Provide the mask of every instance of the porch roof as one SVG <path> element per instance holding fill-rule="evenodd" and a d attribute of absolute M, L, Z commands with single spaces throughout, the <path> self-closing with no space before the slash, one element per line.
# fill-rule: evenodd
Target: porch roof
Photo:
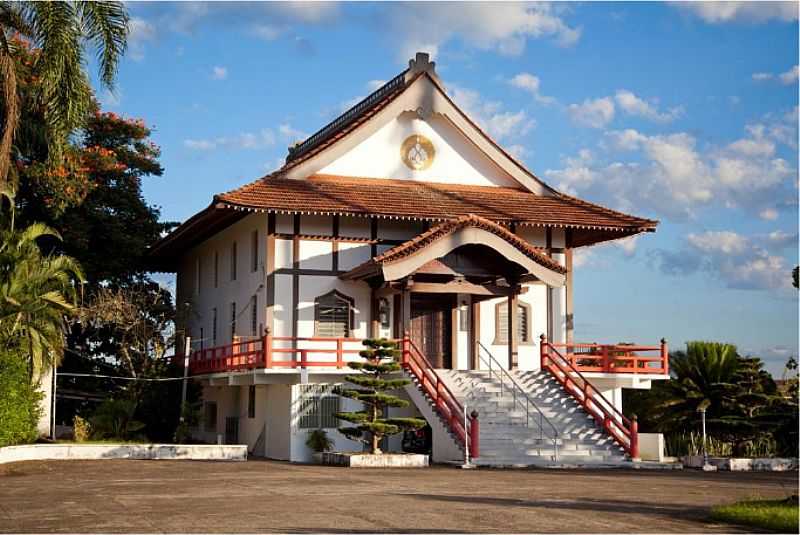
<path fill-rule="evenodd" d="M 385 280 L 396 280 L 436 258 L 442 256 L 463 245 L 478 244 L 487 246 L 495 249 L 510 261 L 521 265 L 541 280 L 552 286 L 563 286 L 566 269 L 541 251 L 500 225 L 475 214 L 469 214 L 440 224 L 408 241 L 394 247 L 341 275 L 340 278 L 348 280 L 364 279 L 380 276 Z M 470 228 L 479 232 L 466 233 Z M 433 253 L 428 255 L 423 254 L 429 249 Z M 411 259 L 415 256 L 419 257 L 415 262 Z"/>

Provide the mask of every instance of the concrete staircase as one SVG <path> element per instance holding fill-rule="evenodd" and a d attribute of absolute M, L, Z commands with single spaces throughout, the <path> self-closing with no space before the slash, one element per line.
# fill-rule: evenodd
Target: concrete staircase
<path fill-rule="evenodd" d="M 502 388 L 499 377 L 486 371 L 435 370 L 462 404 L 467 404 L 469 412 L 474 409 L 479 412 L 480 432 L 480 455 L 474 463 L 485 466 L 577 466 L 619 465 L 627 463 L 624 451 L 583 409 L 547 371 L 511 371 L 511 375 L 519 386 L 557 430 L 554 452 L 554 431 L 545 420 L 540 431 L 540 415 L 531 406 L 527 419 L 523 401 L 515 403 L 508 378 Z"/>

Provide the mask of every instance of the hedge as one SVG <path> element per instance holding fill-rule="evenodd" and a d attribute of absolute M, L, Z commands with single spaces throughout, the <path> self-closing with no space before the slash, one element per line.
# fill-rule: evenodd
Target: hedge
<path fill-rule="evenodd" d="M 43 396 L 31 382 L 27 362 L 18 354 L 11 352 L 0 352 L 0 447 L 23 443 L 29 443 L 34 441 L 38 438 L 37 426 L 41 413 L 40 403 Z"/>

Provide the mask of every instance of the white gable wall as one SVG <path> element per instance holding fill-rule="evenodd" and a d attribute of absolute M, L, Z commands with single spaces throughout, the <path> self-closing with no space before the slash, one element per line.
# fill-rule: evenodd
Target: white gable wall
<path fill-rule="evenodd" d="M 434 114 L 426 120 L 420 119 L 415 113 L 405 112 L 389 122 L 365 140 L 320 170 L 319 174 L 388 179 L 393 179 L 487 186 L 519 187 L 518 183 L 484 154 L 442 116 Z M 434 161 L 428 169 L 418 171 L 410 169 L 402 161 L 400 148 L 405 139 L 415 134 L 427 137 L 433 144 L 435 151 Z"/>

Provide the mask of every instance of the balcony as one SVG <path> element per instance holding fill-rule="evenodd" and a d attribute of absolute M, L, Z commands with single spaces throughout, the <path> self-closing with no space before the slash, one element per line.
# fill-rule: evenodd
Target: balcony
<path fill-rule="evenodd" d="M 307 337 L 281 337 L 268 335 L 260 338 L 246 340 L 238 339 L 232 344 L 202 349 L 192 352 L 189 358 L 189 371 L 191 375 L 199 375 L 245 371 L 256 369 L 346 369 L 348 361 L 360 360 L 359 352 L 363 349 L 361 338 Z M 543 340 L 543 352 L 552 349 L 559 352 L 575 369 L 583 373 L 593 372 L 617 374 L 668 375 L 668 353 L 666 341 L 656 346 L 625 344 L 614 345 L 589 343 L 557 344 Z"/>

